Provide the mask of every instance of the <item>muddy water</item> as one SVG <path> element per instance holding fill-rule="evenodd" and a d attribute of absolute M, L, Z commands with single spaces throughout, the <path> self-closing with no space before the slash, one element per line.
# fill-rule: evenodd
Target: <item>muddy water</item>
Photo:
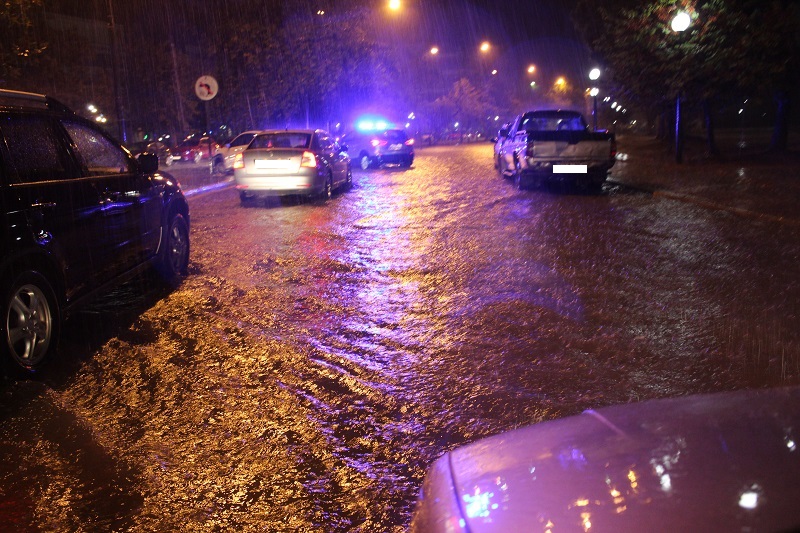
<path fill-rule="evenodd" d="M 192 197 L 192 273 L 174 292 L 144 277 L 74 319 L 65 338 L 65 360 L 44 382 L 3 384 L 0 474 L 0 517 L 22 529 L 34 525 L 55 531 L 403 531 L 426 466 L 446 450 L 505 429 L 577 413 L 587 408 L 683 394 L 798 382 L 800 353 L 798 241 L 790 230 L 610 185 L 600 197 L 554 191 L 517 191 L 491 169 L 491 144 L 421 149 L 413 169 L 356 172 L 354 188 L 325 203 L 288 200 L 241 208 L 233 189 Z"/>

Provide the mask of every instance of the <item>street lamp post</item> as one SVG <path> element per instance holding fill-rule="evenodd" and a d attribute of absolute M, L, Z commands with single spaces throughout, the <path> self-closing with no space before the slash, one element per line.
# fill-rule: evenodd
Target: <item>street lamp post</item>
<path fill-rule="evenodd" d="M 593 98 L 593 108 L 592 112 L 593 120 L 593 127 L 594 131 L 597 131 L 597 97 L 599 90 L 596 86 L 590 89 L 590 94 Z M 591 81 L 595 82 L 599 79 L 601 72 L 599 68 L 594 68 L 589 72 L 589 77 Z"/>
<path fill-rule="evenodd" d="M 681 110 L 682 102 L 682 91 L 679 89 L 676 96 L 675 111 L 675 159 L 677 163 L 682 163 L 682 157 L 684 141 L 684 130 L 682 122 L 682 114 Z M 680 34 L 686 30 L 691 23 L 691 18 L 686 12 L 680 11 L 673 18 L 671 22 L 671 29 L 676 33 Z"/>

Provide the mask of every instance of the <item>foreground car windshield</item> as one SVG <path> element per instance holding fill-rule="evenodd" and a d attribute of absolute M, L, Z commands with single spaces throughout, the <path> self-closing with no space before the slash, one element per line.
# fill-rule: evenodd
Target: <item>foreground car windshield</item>
<path fill-rule="evenodd" d="M 307 133 L 300 133 L 283 132 L 279 133 L 274 133 L 258 135 L 250 145 L 250 149 L 279 148 L 309 148 L 311 135 Z"/>

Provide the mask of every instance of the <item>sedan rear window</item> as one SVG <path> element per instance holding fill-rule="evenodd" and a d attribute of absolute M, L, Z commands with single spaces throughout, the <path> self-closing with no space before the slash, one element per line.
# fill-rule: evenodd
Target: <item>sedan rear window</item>
<path fill-rule="evenodd" d="M 248 148 L 254 149 L 275 148 L 300 148 L 305 149 L 309 148 L 311 138 L 311 134 L 305 133 L 282 132 L 257 135 Z"/>

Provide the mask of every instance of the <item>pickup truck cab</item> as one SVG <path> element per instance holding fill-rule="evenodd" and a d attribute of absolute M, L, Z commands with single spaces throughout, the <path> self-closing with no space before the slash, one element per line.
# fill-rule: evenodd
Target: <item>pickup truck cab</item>
<path fill-rule="evenodd" d="M 616 146 L 614 134 L 604 131 L 592 132 L 580 112 L 564 110 L 534 110 L 518 115 L 511 125 L 508 140 L 503 144 L 499 158 L 500 172 L 506 177 L 513 178 L 520 190 L 544 185 L 552 181 L 569 182 L 593 191 L 599 191 L 607 176 L 608 170 L 615 164 Z"/>

